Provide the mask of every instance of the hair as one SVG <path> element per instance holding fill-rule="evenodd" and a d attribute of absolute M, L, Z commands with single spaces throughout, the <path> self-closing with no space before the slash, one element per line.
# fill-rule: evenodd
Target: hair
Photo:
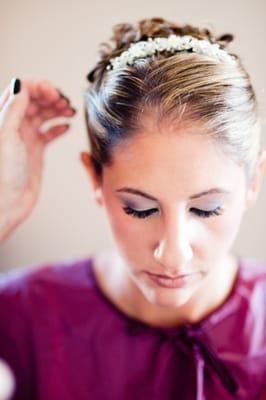
<path fill-rule="evenodd" d="M 235 37 L 229 33 L 216 37 L 212 30 L 188 25 L 180 25 L 161 18 L 141 19 L 135 23 L 118 23 L 113 28 L 113 35 L 108 42 L 100 43 L 97 63 L 87 76 L 89 87 L 85 92 L 85 116 L 91 151 L 91 157 L 96 174 L 101 176 L 103 165 L 112 165 L 112 152 L 115 147 L 136 135 L 142 126 L 144 113 L 151 112 L 158 122 L 169 120 L 171 123 L 200 122 L 206 128 L 206 132 L 228 154 L 245 167 L 246 177 L 251 177 L 257 162 L 260 145 L 260 123 L 256 96 L 248 73 L 244 67 L 239 56 L 228 51 L 228 45 Z M 109 71 L 106 68 L 111 58 L 116 57 L 129 48 L 132 43 L 158 37 L 167 37 L 171 34 L 181 35 L 190 35 L 198 39 L 204 39 L 217 44 L 237 59 L 235 65 L 217 60 L 209 56 L 184 51 L 171 54 L 163 52 L 134 61 L 133 65 Z"/>

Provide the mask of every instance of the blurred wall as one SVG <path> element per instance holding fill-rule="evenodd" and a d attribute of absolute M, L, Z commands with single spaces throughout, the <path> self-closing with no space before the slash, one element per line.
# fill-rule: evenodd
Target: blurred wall
<path fill-rule="evenodd" d="M 86 174 L 79 160 L 80 151 L 89 149 L 84 123 L 82 94 L 86 86 L 86 74 L 94 64 L 98 44 L 110 37 L 112 26 L 119 22 L 133 21 L 146 17 L 159 16 L 184 23 L 188 23 L 214 28 L 217 34 L 230 32 L 235 34 L 235 40 L 230 49 L 239 53 L 252 77 L 253 83 L 259 100 L 265 136 L 265 108 L 266 104 L 265 85 L 266 57 L 264 49 L 266 33 L 265 20 L 265 0 L 244 1 L 236 0 L 213 1 L 209 0 L 196 1 L 190 0 L 183 1 L 171 0 L 152 2 L 140 0 L 130 1 L 125 0 L 92 2 L 83 0 L 68 1 L 0 0 L 0 53 L 1 61 L 0 90 L 2 91 L 12 77 L 17 76 L 21 78 L 47 79 L 63 90 L 71 99 L 78 112 L 72 121 L 71 131 L 55 140 L 46 152 L 42 188 L 38 203 L 31 215 L 0 247 L 0 270 L 86 256 L 94 252 L 99 252 L 112 246 L 112 237 L 104 210 L 95 205 Z M 266 249 L 263 239 L 266 235 L 265 213 L 266 209 L 266 186 L 265 182 L 255 208 L 248 211 L 242 223 L 238 237 L 234 245 L 235 251 L 247 256 L 266 260 Z"/>

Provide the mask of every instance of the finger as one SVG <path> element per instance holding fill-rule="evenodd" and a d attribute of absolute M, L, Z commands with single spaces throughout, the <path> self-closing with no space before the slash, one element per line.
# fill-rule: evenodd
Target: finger
<path fill-rule="evenodd" d="M 47 104 L 52 103 L 57 100 L 60 99 L 60 95 L 55 87 L 49 81 L 43 80 L 24 79 L 23 81 L 24 85 L 28 90 L 30 94 L 31 99 L 35 101 L 42 101 Z"/>
<path fill-rule="evenodd" d="M 51 141 L 60 136 L 68 130 L 70 126 L 69 124 L 62 124 L 64 125 L 60 125 L 54 126 L 48 129 L 45 133 L 41 133 L 42 137 L 42 139 L 46 145 L 47 144 L 51 142 Z"/>
<path fill-rule="evenodd" d="M 68 97 L 64 95 L 60 89 L 58 87 L 57 90 L 59 93 L 61 98 L 65 99 L 69 104 L 70 102 L 70 101 Z"/>
<path fill-rule="evenodd" d="M 69 100 L 65 98 L 60 98 L 56 103 L 55 101 L 54 105 L 57 109 L 61 109 L 69 105 L 70 105 L 70 100 Z"/>
<path fill-rule="evenodd" d="M 35 100 L 31 102 L 33 105 L 32 110 L 28 112 L 30 117 L 36 113 L 36 110 L 49 109 L 51 108 L 59 110 L 63 109 L 71 105 L 69 103 L 68 101 L 64 99 L 60 99 L 57 101 L 52 103 L 47 101 L 47 100 L 42 101 L 44 100 L 38 99 L 40 100 Z"/>
<path fill-rule="evenodd" d="M 39 112 L 40 108 L 36 101 L 31 101 L 27 108 L 26 113 L 26 117 L 30 117 L 28 118 L 35 116 Z"/>
<path fill-rule="evenodd" d="M 56 109 L 57 110 L 61 111 L 69 107 L 69 108 L 74 110 L 74 109 L 70 107 L 69 100 L 63 98 L 61 99 L 60 99 L 54 103 L 49 103 L 45 100 L 44 102 L 40 100 L 38 101 L 31 101 L 27 109 L 26 114 L 27 117 L 32 117 L 38 113 L 42 113 L 43 112 L 45 116 L 46 111 L 44 110 L 47 110 L 48 117 L 50 114 L 48 110 L 53 109 L 51 108 L 52 106 L 56 113 Z"/>
<path fill-rule="evenodd" d="M 14 95 L 14 89 L 15 81 L 17 80 L 16 77 L 13 77 L 10 82 L 9 84 L 4 90 L 0 97 L 0 112 L 6 102 L 10 96 L 10 95 Z"/>
<path fill-rule="evenodd" d="M 50 107 L 59 108 L 57 109 L 63 108 L 69 105 L 70 105 L 70 101 L 64 98 L 62 98 L 60 97 L 59 99 L 53 102 L 50 102 L 45 99 L 39 99 L 38 102 L 39 105 L 44 108 Z"/>
<path fill-rule="evenodd" d="M 74 115 L 74 111 L 70 110 L 72 109 L 67 108 L 67 109 L 60 110 L 48 109 L 41 109 L 38 115 L 40 119 L 42 122 L 48 119 L 59 116 L 69 116 Z"/>
<path fill-rule="evenodd" d="M 60 98 L 60 94 L 56 88 L 49 81 L 45 80 L 42 80 L 38 82 L 37 88 L 39 96 L 38 102 L 39 101 L 40 101 L 42 105 L 47 105 L 51 103 L 53 103 L 59 100 Z"/>
<path fill-rule="evenodd" d="M 61 90 L 59 88 L 55 88 L 49 81 L 45 80 L 40 80 L 38 84 L 37 88 L 39 96 L 37 100 L 40 105 L 45 107 L 50 106 L 51 106 L 52 103 L 56 108 L 60 109 L 65 107 L 71 103 L 69 98 L 63 94 Z"/>
<path fill-rule="evenodd" d="M 25 86 L 28 90 L 31 100 L 36 100 L 38 97 L 39 96 L 37 88 L 37 83 L 38 81 L 31 79 L 24 79 L 23 82 L 24 88 Z"/>
<path fill-rule="evenodd" d="M 50 82 L 47 80 L 39 80 L 27 79 L 23 79 L 23 84 L 28 90 L 31 99 L 34 100 L 40 101 L 48 104 L 58 100 L 61 98 L 59 90 Z M 67 97 L 63 95 L 65 98 Z"/>
<path fill-rule="evenodd" d="M 42 97 L 43 98 L 39 99 L 39 103 L 43 106 L 51 106 L 51 102 L 57 109 L 61 109 L 71 105 L 71 102 L 69 98 L 58 88 L 53 87 L 49 81 L 42 80 L 44 81 L 40 81 L 39 88 L 40 93 Z M 46 97 L 48 93 L 50 96 Z"/>
<path fill-rule="evenodd" d="M 71 108 L 67 108 L 62 110 L 57 110 L 50 108 L 52 109 L 40 109 L 38 113 L 31 118 L 30 119 L 30 123 L 33 127 L 38 128 L 40 125 L 49 120 L 58 117 L 70 117 L 75 115 L 76 111 Z"/>
<path fill-rule="evenodd" d="M 10 94 L 10 85 L 8 85 L 4 90 L 2 94 L 1 93 L 0 102 L 0 112 L 6 102 Z"/>
<path fill-rule="evenodd" d="M 25 113 L 29 103 L 29 95 L 28 90 L 25 86 L 23 81 L 21 81 L 21 85 L 20 92 L 16 94 L 10 94 L 1 111 L 1 117 L 0 122 L 1 126 L 7 127 L 7 131 L 16 131 L 24 117 L 25 117 Z"/>

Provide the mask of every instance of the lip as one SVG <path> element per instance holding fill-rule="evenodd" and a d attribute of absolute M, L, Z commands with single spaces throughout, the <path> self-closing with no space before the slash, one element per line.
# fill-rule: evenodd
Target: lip
<path fill-rule="evenodd" d="M 169 276 L 164 274 L 160 274 L 152 273 L 147 271 L 147 273 L 148 273 L 155 276 L 167 279 L 173 279 L 171 280 L 180 278 L 194 274 L 192 273 L 182 274 L 174 276 Z"/>
<path fill-rule="evenodd" d="M 171 278 L 170 278 L 165 275 L 161 275 L 153 274 L 149 272 L 146 272 L 150 279 L 154 282 L 161 287 L 168 288 L 181 288 L 191 284 L 197 281 L 200 277 L 200 276 L 199 272 L 190 273 L 188 274 L 178 275 L 177 277 Z"/>

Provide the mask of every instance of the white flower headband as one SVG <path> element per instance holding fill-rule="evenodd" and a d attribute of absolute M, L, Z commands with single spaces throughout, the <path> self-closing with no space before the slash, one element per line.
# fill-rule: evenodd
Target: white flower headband
<path fill-rule="evenodd" d="M 166 38 L 162 37 L 150 38 L 146 41 L 140 41 L 135 43 L 131 43 L 130 47 L 125 51 L 120 54 L 121 55 L 110 59 L 110 64 L 105 68 L 108 70 L 113 70 L 124 67 L 128 65 L 132 65 L 136 59 L 143 58 L 151 56 L 157 52 L 167 51 L 173 53 L 180 51 L 193 50 L 191 51 L 198 54 L 207 55 L 220 61 L 234 64 L 237 60 L 224 50 L 220 48 L 218 44 L 213 44 L 205 39 L 198 39 L 189 35 L 179 36 L 172 34 Z"/>

